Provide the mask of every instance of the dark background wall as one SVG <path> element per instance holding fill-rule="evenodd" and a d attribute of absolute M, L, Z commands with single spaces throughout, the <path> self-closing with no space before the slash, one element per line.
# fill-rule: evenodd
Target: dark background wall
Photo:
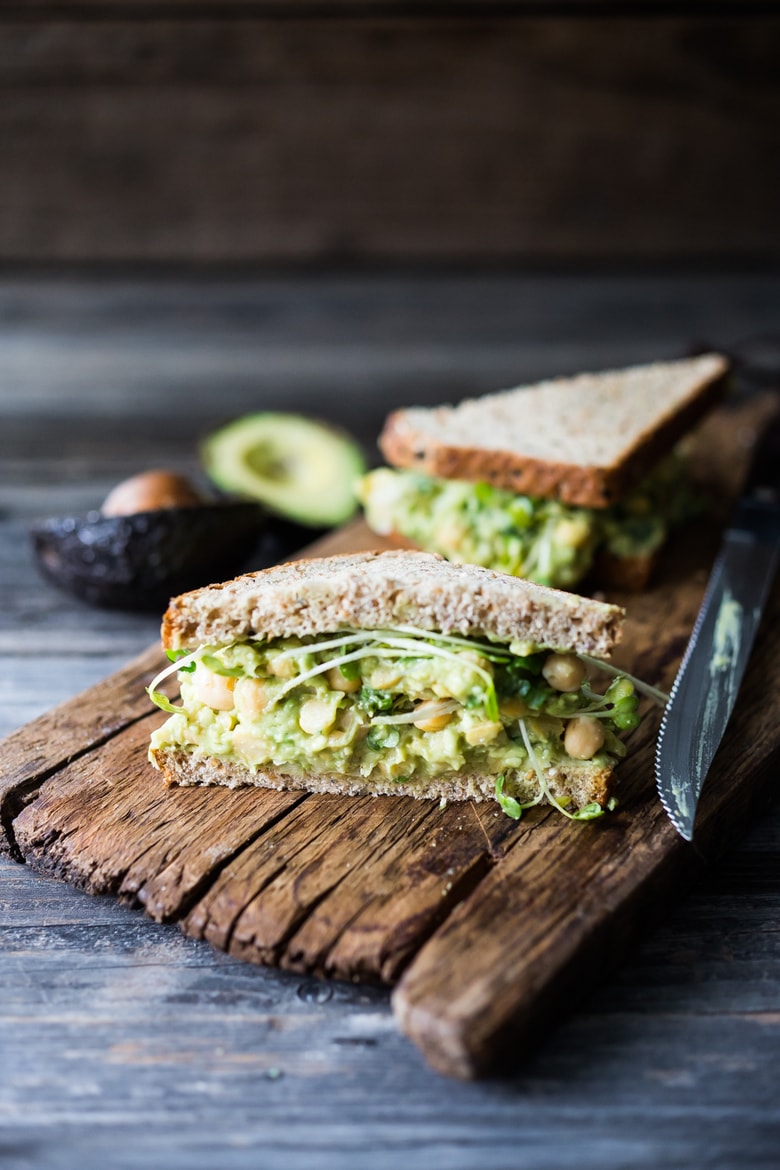
<path fill-rule="evenodd" d="M 780 15 L 775 4 L 502 3 L 290 2 L 281 3 L 114 0 L 29 0 L 0 9 L 0 261 L 380 262 L 384 261 L 525 262 L 718 258 L 742 263 L 780 259 Z"/>

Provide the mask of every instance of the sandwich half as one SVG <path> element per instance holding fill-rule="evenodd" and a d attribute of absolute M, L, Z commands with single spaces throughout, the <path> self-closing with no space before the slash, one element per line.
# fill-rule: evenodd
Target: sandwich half
<path fill-rule="evenodd" d="M 373 470 L 357 487 L 369 526 L 378 533 L 441 554 L 454 561 L 474 563 L 554 586 L 570 588 L 595 569 L 603 583 L 639 588 L 645 584 L 655 556 L 670 528 L 691 512 L 692 497 L 685 481 L 683 462 L 672 448 L 722 395 L 729 364 L 720 354 L 707 354 L 695 358 L 547 381 L 441 407 L 399 410 L 388 417 L 378 444 L 392 467 Z"/>
<path fill-rule="evenodd" d="M 455 565 L 436 555 L 401 550 L 297 561 L 173 598 L 163 620 L 162 639 L 172 663 L 149 687 L 150 696 L 171 716 L 152 736 L 150 758 L 169 784 L 256 786 L 352 794 L 396 794 L 451 800 L 495 798 L 512 817 L 533 803 L 553 803 L 567 815 L 582 818 L 598 815 L 612 803 L 614 766 L 626 749 L 619 736 L 638 722 L 634 682 L 603 662 L 620 636 L 623 611 L 618 607 L 551 589 L 479 567 Z M 164 676 L 178 672 L 181 700 L 173 703 L 159 689 Z"/>

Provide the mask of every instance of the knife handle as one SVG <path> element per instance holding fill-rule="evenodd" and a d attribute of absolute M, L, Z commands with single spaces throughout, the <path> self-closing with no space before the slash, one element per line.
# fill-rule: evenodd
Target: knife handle
<path fill-rule="evenodd" d="M 769 425 L 760 438 L 755 450 L 743 491 L 743 497 L 750 497 L 780 506 L 780 411 L 773 416 Z"/>
<path fill-rule="evenodd" d="M 773 417 L 757 444 L 747 477 L 743 493 L 737 505 L 728 530 L 732 538 L 745 542 L 780 547 L 780 410 Z"/>
<path fill-rule="evenodd" d="M 780 500 L 775 492 L 775 498 L 762 498 L 759 494 L 742 498 L 739 502 L 726 533 L 729 538 L 751 544 L 757 544 L 780 548 Z"/>

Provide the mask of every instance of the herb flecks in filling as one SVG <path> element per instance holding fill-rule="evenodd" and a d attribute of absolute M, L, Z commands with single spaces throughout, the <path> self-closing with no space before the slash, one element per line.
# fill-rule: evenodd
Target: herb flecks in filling
<path fill-rule="evenodd" d="M 379 534 L 397 533 L 421 547 L 441 554 L 453 562 L 477 564 L 549 585 L 566 587 L 575 584 L 588 572 L 600 548 L 619 558 L 650 555 L 662 544 L 671 528 L 695 512 L 696 506 L 684 476 L 682 460 L 674 455 L 668 457 L 623 501 L 603 510 L 572 506 L 554 500 L 518 495 L 491 485 L 423 476 L 415 472 L 381 468 L 364 476 L 357 488 L 369 525 Z"/>
<path fill-rule="evenodd" d="M 627 750 L 618 737 L 638 724 L 636 681 L 618 674 L 602 694 L 591 686 L 586 669 L 597 661 L 526 645 L 517 654 L 504 644 L 401 627 L 382 630 L 352 630 L 314 637 L 242 641 L 225 647 L 203 646 L 188 654 L 171 653 L 172 664 L 150 684 L 150 697 L 172 716 L 152 737 L 152 749 L 173 748 L 239 763 L 251 772 L 269 765 L 299 774 L 328 774 L 419 785 L 447 774 L 494 776 L 496 800 L 511 817 L 544 799 L 580 820 L 603 812 L 597 804 L 578 811 L 565 809 L 549 787 L 557 769 L 569 766 L 610 768 Z M 173 704 L 158 689 L 163 678 L 178 672 L 182 702 Z"/>

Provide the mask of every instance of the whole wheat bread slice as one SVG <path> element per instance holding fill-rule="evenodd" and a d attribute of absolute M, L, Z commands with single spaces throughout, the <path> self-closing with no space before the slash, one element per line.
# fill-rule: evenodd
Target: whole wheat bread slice
<path fill-rule="evenodd" d="M 727 358 L 715 353 L 682 360 L 551 380 L 462 401 L 459 405 L 399 410 L 389 416 L 378 442 L 389 464 L 438 477 L 488 482 L 516 493 L 552 498 L 580 506 L 604 507 L 623 496 L 710 408 L 722 394 L 729 365 Z"/>
<path fill-rule="evenodd" d="M 403 625 L 467 636 L 484 636 L 507 642 L 514 639 L 606 657 L 621 636 L 622 608 L 475 566 L 452 564 L 439 555 L 403 549 L 298 560 L 174 597 L 163 618 L 162 639 L 166 649 L 193 649 L 202 644 L 225 645 L 252 637 L 300 637 L 352 628 L 378 629 Z"/>
<path fill-rule="evenodd" d="M 411 796 L 416 798 L 478 801 L 495 798 L 496 777 L 474 773 L 452 772 L 420 781 L 393 781 L 385 779 L 316 772 L 296 772 L 288 768 L 263 766 L 252 772 L 235 762 L 172 748 L 152 749 L 150 756 L 155 767 L 162 772 L 167 786 L 202 786 L 219 785 L 231 788 L 253 786 L 257 787 L 348 795 L 378 795 Z M 604 807 L 614 791 L 613 770 L 603 765 L 572 761 L 550 770 L 545 780 L 558 801 L 570 801 L 572 807 L 581 808 L 596 801 Z M 512 778 L 506 790 L 515 792 L 522 804 L 535 799 L 540 785 L 532 768 Z"/>

